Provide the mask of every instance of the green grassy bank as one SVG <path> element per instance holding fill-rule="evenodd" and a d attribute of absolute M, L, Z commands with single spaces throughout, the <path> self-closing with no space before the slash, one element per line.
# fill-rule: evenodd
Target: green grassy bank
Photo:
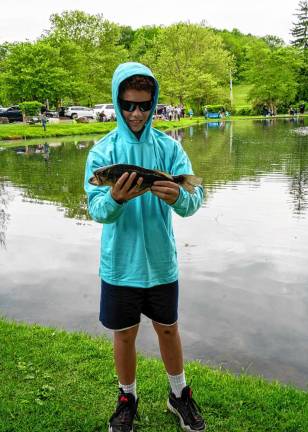
<path fill-rule="evenodd" d="M 18 124 L 0 125 L 0 140 L 8 140 L 27 139 L 41 137 L 41 138 L 70 136 L 79 135 L 102 134 L 103 135 L 109 132 L 116 127 L 116 122 L 93 122 L 85 124 L 68 123 L 51 124 L 47 124 L 47 129 L 45 132 L 40 124 L 31 125 L 25 124 Z M 154 126 L 160 129 L 169 129 L 175 127 L 185 127 L 205 121 L 203 117 L 197 117 L 193 119 L 185 118 L 178 121 L 155 121 Z"/>
<path fill-rule="evenodd" d="M 110 342 L 100 337 L 95 338 L 81 333 L 73 333 L 32 325 L 19 324 L 0 319 L 0 432 L 91 432 L 106 431 L 108 419 L 114 408 L 117 391 L 117 379 L 113 366 L 112 346 Z M 198 401 L 208 424 L 208 432 L 276 432 L 308 432 L 308 393 L 277 383 L 269 383 L 260 378 L 242 375 L 238 376 L 204 366 L 197 362 L 188 362 L 186 366 L 186 374 L 194 389 L 194 395 Z M 140 400 L 139 405 L 140 420 L 137 427 L 138 431 L 164 432 L 179 431 L 177 420 L 166 410 L 167 382 L 161 361 L 139 356 L 137 389 Z"/>
<path fill-rule="evenodd" d="M 117 126 L 115 122 L 108 122 L 104 123 L 96 122 L 91 123 L 85 124 L 64 123 L 47 125 L 47 129 L 45 132 L 40 124 L 33 125 L 23 124 L 18 124 L 0 125 L 0 140 L 14 140 L 38 138 L 58 137 L 84 135 L 89 135 L 98 134 L 105 135 Z M 153 126 L 164 131 L 176 128 L 186 127 L 206 122 L 225 121 L 256 119 L 264 119 L 264 116 L 233 116 L 226 120 L 218 119 L 206 119 L 203 117 L 194 117 L 193 119 L 185 118 L 178 121 L 154 121 Z M 290 117 L 287 115 L 279 115 L 274 118 L 285 118 Z M 3 148 L 8 145 L 8 143 L 0 143 Z"/>

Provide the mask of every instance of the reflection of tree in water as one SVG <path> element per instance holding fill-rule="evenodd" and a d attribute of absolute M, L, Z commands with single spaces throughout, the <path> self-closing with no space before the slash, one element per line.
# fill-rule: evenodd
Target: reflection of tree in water
<path fill-rule="evenodd" d="M 297 148 L 297 153 L 296 164 L 290 164 L 290 174 L 292 179 L 290 186 L 290 192 L 293 198 L 294 206 L 294 212 L 299 215 L 303 214 L 303 212 L 307 209 L 308 197 L 308 147 L 302 136 L 301 138 L 300 136 Z"/>
<path fill-rule="evenodd" d="M 292 178 L 290 192 L 293 197 L 293 199 L 295 206 L 295 210 L 294 208 L 296 214 L 302 214 L 307 207 L 308 191 L 308 172 L 307 167 L 303 167 L 307 169 L 301 169 L 301 166 L 299 170 Z"/>
<path fill-rule="evenodd" d="M 7 190 L 2 182 L 0 182 L 0 247 L 6 248 L 6 232 L 7 224 L 9 219 L 9 215 L 7 211 L 7 209 L 9 198 L 8 190 Z"/>

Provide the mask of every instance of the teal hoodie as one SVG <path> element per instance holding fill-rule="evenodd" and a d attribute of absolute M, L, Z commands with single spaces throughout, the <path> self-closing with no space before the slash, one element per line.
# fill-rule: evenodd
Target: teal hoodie
<path fill-rule="evenodd" d="M 100 276 L 104 281 L 114 285 L 147 288 L 175 281 L 178 277 L 178 267 L 175 240 L 172 225 L 172 209 L 181 216 L 185 217 L 194 214 L 201 205 L 203 200 L 203 190 L 200 185 L 192 195 L 181 187 L 178 199 L 173 205 L 169 205 L 150 192 L 144 194 L 122 204 L 118 204 L 112 197 L 110 186 L 92 186 L 88 181 L 96 169 L 103 166 L 121 163 L 138 165 L 150 169 L 156 169 L 176 175 L 181 174 L 193 174 L 191 164 L 180 143 L 151 126 L 152 118 L 158 99 L 159 86 L 152 73 L 145 65 L 130 62 L 119 65 L 115 71 L 112 82 L 112 96 L 117 118 L 117 128 L 97 142 L 90 151 L 87 160 L 85 178 L 85 188 L 88 198 L 88 210 L 92 218 L 96 221 L 103 224 L 101 243 Z M 132 75 L 141 75 L 153 77 L 156 85 L 155 100 L 151 113 L 146 124 L 139 140 L 124 121 L 118 102 L 118 92 L 120 83 Z"/>

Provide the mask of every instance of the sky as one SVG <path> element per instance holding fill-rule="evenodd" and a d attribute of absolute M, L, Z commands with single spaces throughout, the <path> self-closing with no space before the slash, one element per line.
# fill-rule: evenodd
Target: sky
<path fill-rule="evenodd" d="M 292 22 L 296 21 L 295 14 L 300 0 L 164 0 L 26 0 L 14 0 L 14 2 L 2 1 L 0 9 L 0 43 L 16 41 L 34 40 L 50 27 L 49 20 L 50 15 L 54 13 L 59 14 L 65 10 L 80 10 L 92 14 L 102 13 L 104 18 L 122 25 L 128 25 L 135 29 L 144 25 L 169 25 L 176 22 L 182 21 L 194 23 L 200 23 L 203 19 L 209 27 L 231 30 L 235 27 L 245 34 L 250 33 L 257 36 L 264 36 L 269 34 L 281 37 L 288 44 L 291 38 L 290 31 L 292 27 Z"/>

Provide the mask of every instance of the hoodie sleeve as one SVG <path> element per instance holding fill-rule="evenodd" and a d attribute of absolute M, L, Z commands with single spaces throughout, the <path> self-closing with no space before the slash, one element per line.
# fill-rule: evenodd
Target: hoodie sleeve
<path fill-rule="evenodd" d="M 204 199 L 204 191 L 202 186 L 195 187 L 195 192 L 191 194 L 182 187 L 180 187 L 180 193 L 177 201 L 173 204 L 171 206 L 176 213 L 183 217 L 191 216 L 200 208 Z M 173 175 L 186 174 L 194 174 L 192 168 L 191 163 L 187 155 L 180 144 L 176 142 L 172 164 L 171 172 Z"/>
<path fill-rule="evenodd" d="M 109 163 L 99 156 L 96 152 L 90 151 L 87 160 L 85 173 L 84 188 L 87 194 L 88 202 L 88 210 L 91 218 L 97 222 L 104 223 L 106 224 L 115 222 L 123 212 L 127 203 L 119 204 L 112 198 L 110 186 L 95 186 L 90 184 L 89 180 L 95 170 L 99 167 L 109 165 Z"/>

